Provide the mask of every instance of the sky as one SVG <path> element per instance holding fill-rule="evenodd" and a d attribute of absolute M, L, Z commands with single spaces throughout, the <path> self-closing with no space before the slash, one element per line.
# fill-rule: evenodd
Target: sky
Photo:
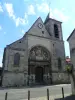
<path fill-rule="evenodd" d="M 48 15 L 48 14 L 50 10 L 50 17 L 60 21 L 62 21 L 62 29 L 63 37 L 65 45 L 65 54 L 66 56 L 70 56 L 69 51 L 69 45 L 67 41 L 68 36 L 70 35 L 73 30 L 75 26 L 75 0 L 0 0 L 0 66 L 2 66 L 2 62 L 4 47 L 6 47 L 6 45 L 8 45 L 13 42 L 21 38 L 25 33 L 31 26 L 35 21 L 38 17 L 41 17 L 43 21 L 44 22 L 47 15 Z"/>

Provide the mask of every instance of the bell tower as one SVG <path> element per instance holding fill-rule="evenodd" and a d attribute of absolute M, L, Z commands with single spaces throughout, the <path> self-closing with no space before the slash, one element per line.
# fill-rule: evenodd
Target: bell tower
<path fill-rule="evenodd" d="M 52 62 L 53 67 L 52 65 L 52 70 L 54 70 L 54 68 L 58 68 L 59 73 L 60 71 L 65 69 L 64 65 L 65 67 L 65 54 L 64 43 L 62 33 L 62 22 L 59 21 L 51 18 L 50 18 L 48 13 L 48 16 L 47 15 L 46 19 L 44 23 L 46 29 L 50 36 L 51 44 L 52 42 L 52 48 L 51 46 L 52 50 L 52 58 L 53 64 Z M 56 64 L 57 62 L 57 66 Z"/>
<path fill-rule="evenodd" d="M 48 16 L 46 18 L 45 23 L 44 21 L 45 27 L 46 29 L 51 37 L 51 38 L 59 40 L 63 40 L 62 31 L 62 25 L 61 27 L 62 22 L 59 21 L 51 18 L 49 17 L 49 13 Z"/>

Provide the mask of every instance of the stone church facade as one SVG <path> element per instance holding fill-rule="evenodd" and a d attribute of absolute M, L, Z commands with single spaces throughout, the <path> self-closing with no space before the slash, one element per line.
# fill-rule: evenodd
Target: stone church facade
<path fill-rule="evenodd" d="M 42 84 L 46 85 L 62 83 L 67 83 L 69 78 L 67 73 L 65 71 L 65 56 L 64 43 L 62 33 L 62 29 L 61 22 L 53 19 L 48 16 L 47 17 L 44 23 L 43 22 L 41 18 L 39 17 L 31 27 L 25 34 L 22 38 L 16 41 L 9 45 L 8 44 L 4 50 L 3 61 L 3 67 L 2 82 L 2 86 L 24 86 L 31 85 Z"/>

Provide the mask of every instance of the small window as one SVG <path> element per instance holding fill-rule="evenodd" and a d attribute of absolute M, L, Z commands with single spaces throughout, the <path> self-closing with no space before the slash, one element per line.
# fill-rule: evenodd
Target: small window
<path fill-rule="evenodd" d="M 21 41 L 18 42 L 21 43 Z"/>
<path fill-rule="evenodd" d="M 61 69 L 62 66 L 61 59 L 62 58 L 58 58 L 58 69 Z"/>
<path fill-rule="evenodd" d="M 20 54 L 18 53 L 17 52 L 14 56 L 14 66 L 19 66 L 20 58 Z"/>
<path fill-rule="evenodd" d="M 55 37 L 58 38 L 59 38 L 59 34 L 58 27 L 55 23 L 54 25 L 54 29 Z"/>
<path fill-rule="evenodd" d="M 44 31 L 42 31 L 42 34 L 44 34 Z"/>

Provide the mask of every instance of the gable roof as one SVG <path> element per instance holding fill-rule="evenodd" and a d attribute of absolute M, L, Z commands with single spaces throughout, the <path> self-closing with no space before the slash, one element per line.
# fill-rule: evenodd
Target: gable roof
<path fill-rule="evenodd" d="M 69 41 L 69 40 L 75 31 L 75 29 L 74 29 L 68 38 L 67 41 Z"/>
<path fill-rule="evenodd" d="M 27 32 L 29 35 L 32 35 L 45 37 L 50 37 L 49 33 L 48 33 L 42 20 L 40 16 L 33 24 Z M 42 28 L 39 27 L 39 25 L 42 25 Z M 43 34 L 43 32 L 44 32 L 44 33 Z"/>
<path fill-rule="evenodd" d="M 27 34 L 30 30 L 31 28 L 32 30 L 32 28 L 36 22 L 40 19 L 42 20 L 40 16 L 33 24 L 30 28 L 27 32 Z"/>
<path fill-rule="evenodd" d="M 28 33 L 30 30 L 31 28 L 32 30 L 32 28 L 37 21 L 37 20 L 41 18 L 42 17 L 38 17 L 38 18 L 28 30 L 24 35 L 23 37 L 25 37 Z"/>

